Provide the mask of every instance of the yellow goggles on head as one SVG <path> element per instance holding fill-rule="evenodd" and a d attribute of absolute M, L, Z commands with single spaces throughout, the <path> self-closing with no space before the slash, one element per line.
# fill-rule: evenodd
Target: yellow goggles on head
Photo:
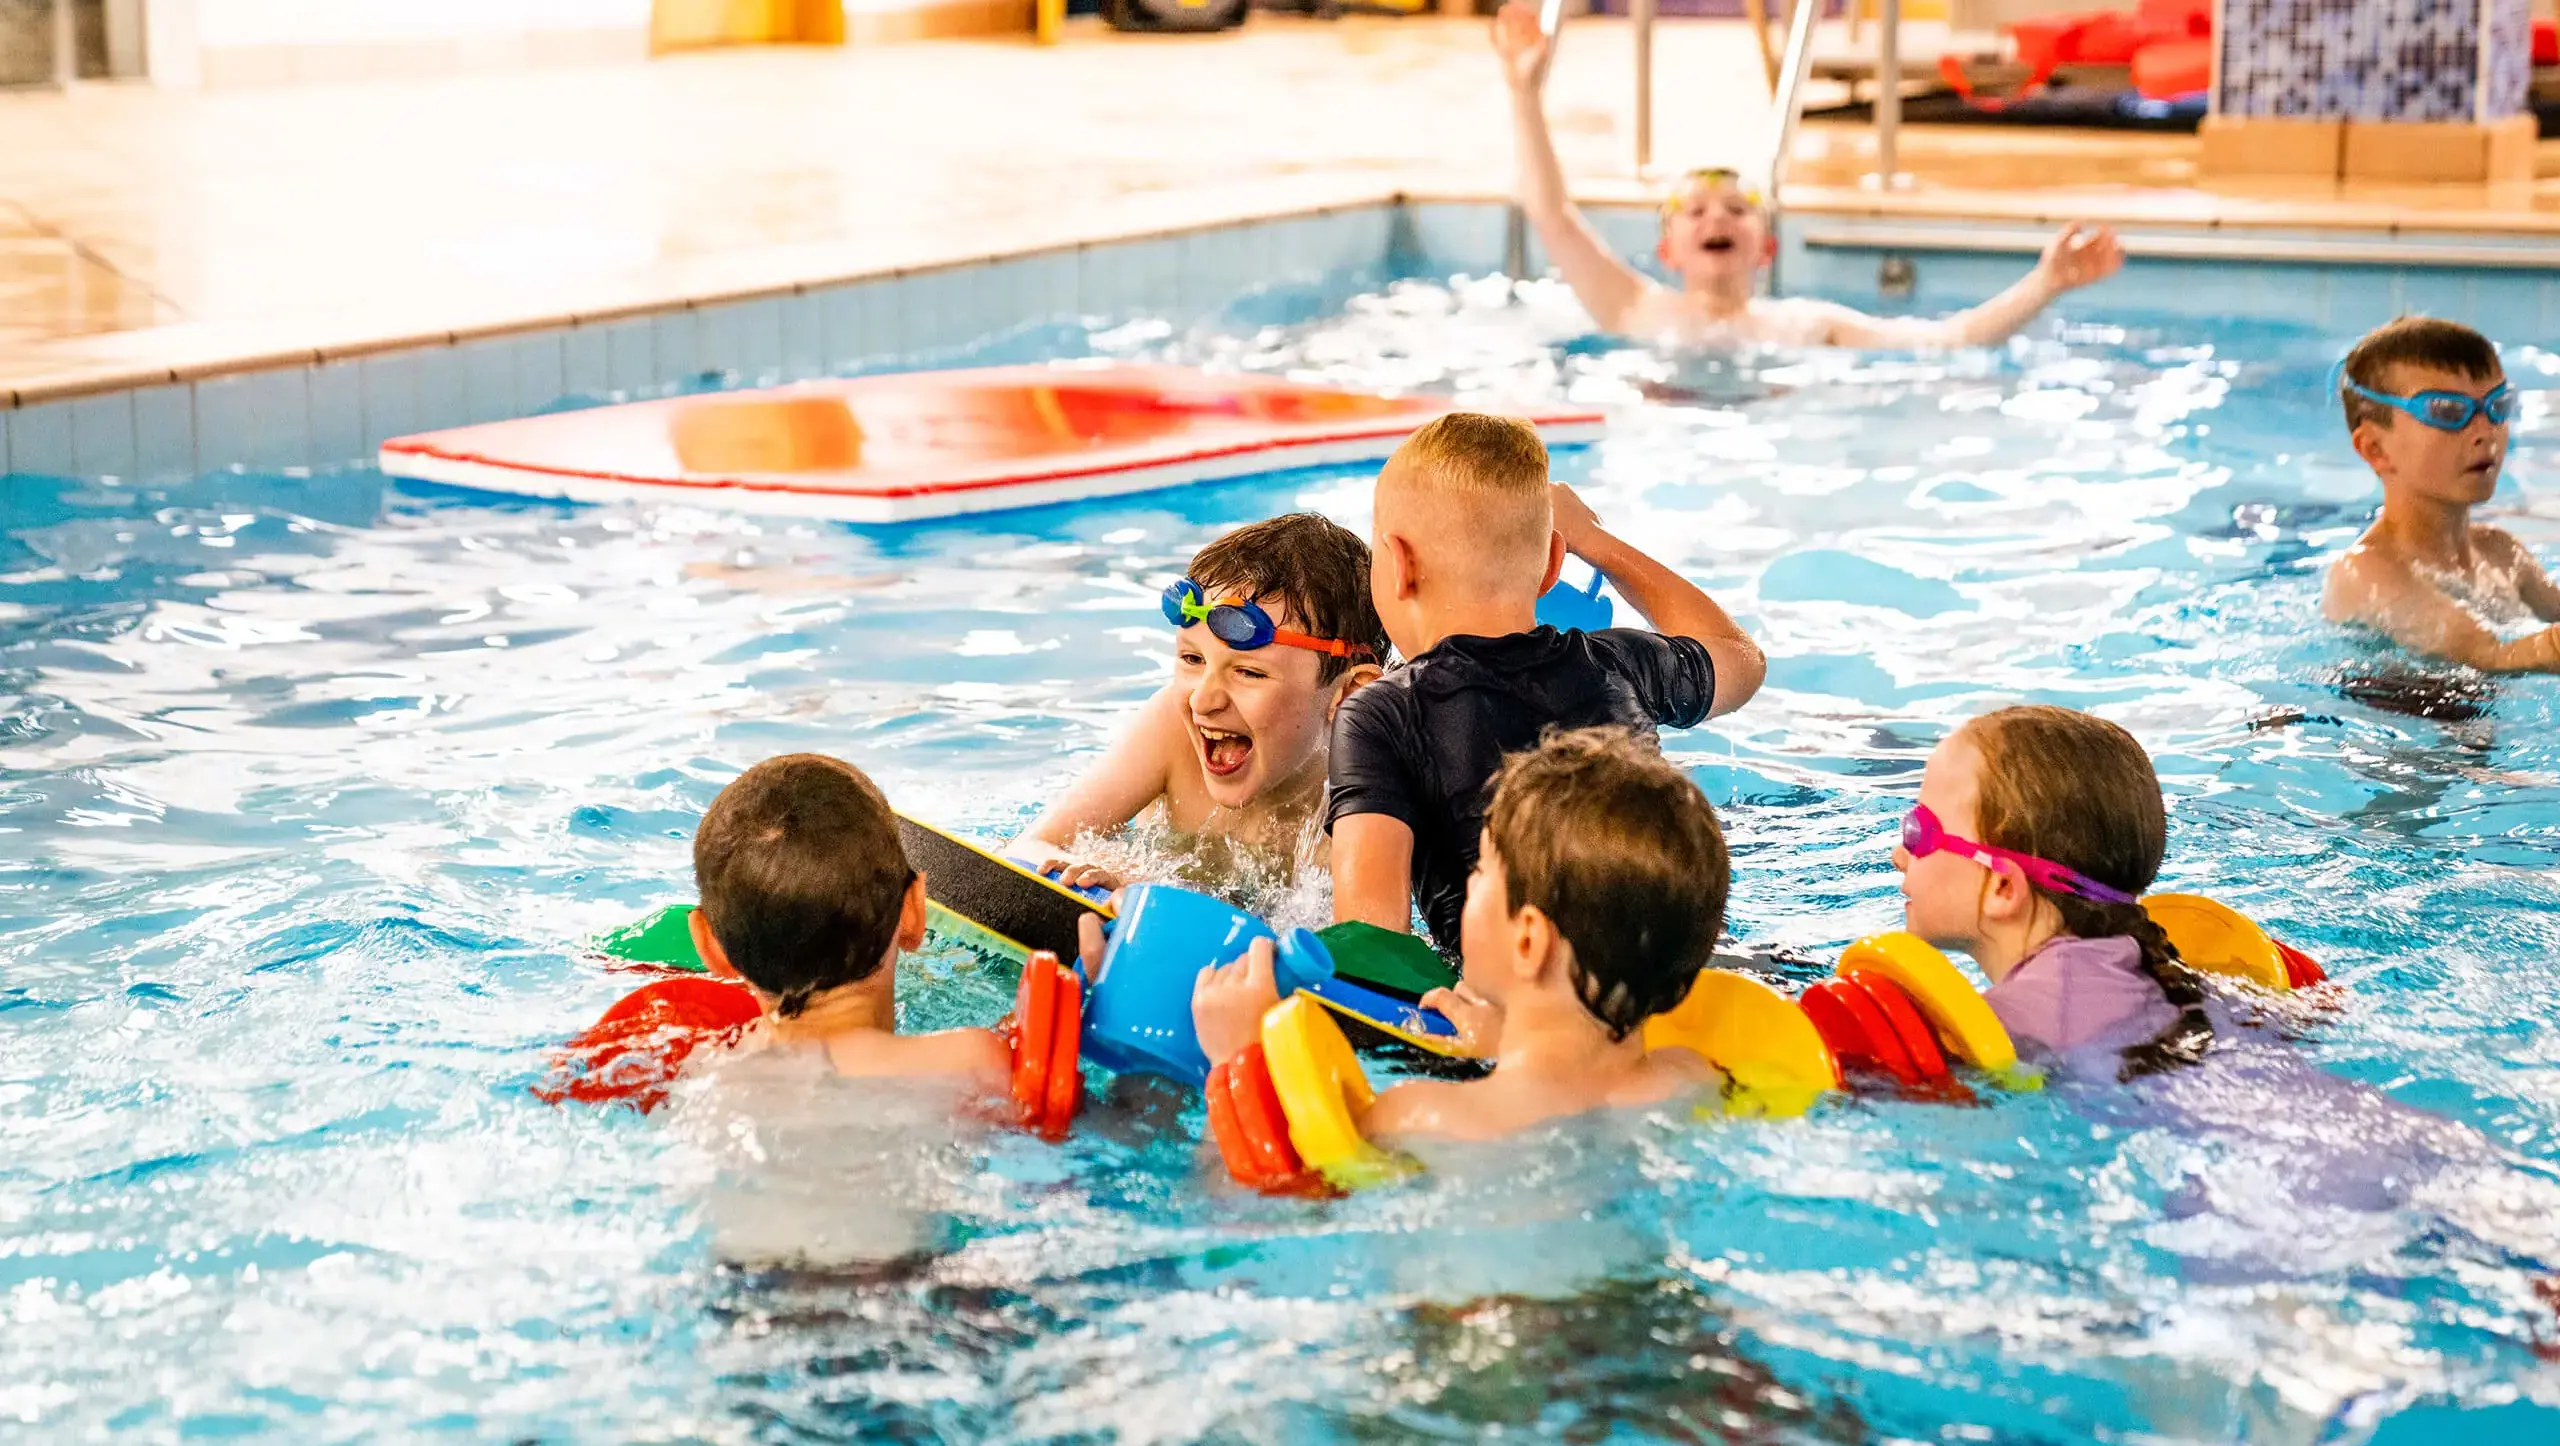
<path fill-rule="evenodd" d="M 1737 189 L 1749 205 L 1756 209 L 1765 209 L 1765 195 L 1759 187 L 1746 184 L 1742 173 L 1730 167 L 1701 167 L 1685 172 L 1679 185 L 1660 202 L 1660 211 L 1666 218 L 1676 213 L 1683 205 L 1689 193 L 1701 184 L 1730 185 Z"/>

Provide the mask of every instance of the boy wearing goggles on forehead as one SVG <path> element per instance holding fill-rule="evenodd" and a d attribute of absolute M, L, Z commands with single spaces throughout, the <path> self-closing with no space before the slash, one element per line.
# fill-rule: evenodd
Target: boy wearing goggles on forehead
<path fill-rule="evenodd" d="M 1664 204 L 1656 255 L 1677 285 L 1666 289 L 1620 259 L 1571 203 L 1543 109 L 1542 86 L 1550 39 L 1541 31 L 1537 6 L 1514 0 L 1496 16 L 1493 39 L 1513 94 L 1523 208 L 1560 273 L 1601 330 L 1637 339 L 1709 343 L 1933 349 L 1996 344 L 2022 328 L 2063 293 L 2111 277 L 2123 265 L 2123 251 L 2110 229 L 2069 226 L 2057 235 L 2028 276 L 1982 305 L 1942 318 L 1879 318 L 1813 298 L 1768 298 L 1755 295 L 1758 276 L 1775 255 L 1776 241 L 1762 197 L 1726 168 L 1691 172 Z"/>
<path fill-rule="evenodd" d="M 2560 628 L 2548 626 L 2509 640 L 2494 629 L 2530 619 L 2560 624 L 2560 591 L 2530 552 L 2508 532 L 2471 521 L 2472 508 L 2492 498 L 2503 465 L 2517 399 L 2492 343 L 2471 328 L 2433 318 L 2404 317 L 2365 336 L 2333 373 L 2355 451 L 2382 483 L 2383 503 L 2377 520 L 2327 575 L 2323 611 L 2331 621 L 2374 626 L 2404 648 L 2489 672 L 2560 672 Z"/>
<path fill-rule="evenodd" d="M 1119 742 L 1007 850 L 1076 886 L 1118 887 L 1127 882 L 1115 869 L 1069 860 L 1079 839 L 1120 828 L 1155 804 L 1173 833 L 1241 848 L 1286 871 L 1292 867 L 1325 792 L 1328 734 L 1334 710 L 1351 691 L 1378 676 L 1389 646 L 1369 595 L 1369 549 L 1358 536 L 1318 515 L 1301 512 L 1241 528 L 1204 547 L 1158 600 L 1175 651 L 1174 677 L 1141 710 Z"/>

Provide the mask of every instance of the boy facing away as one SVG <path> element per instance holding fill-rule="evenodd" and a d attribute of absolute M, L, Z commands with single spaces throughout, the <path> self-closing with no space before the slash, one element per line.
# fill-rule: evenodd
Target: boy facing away
<path fill-rule="evenodd" d="M 2377 520 L 2327 574 L 2322 611 L 2332 622 L 2368 624 L 2412 651 L 2493 673 L 2560 672 L 2560 628 L 2547 627 L 2507 640 L 2492 628 L 2529 619 L 2560 624 L 2560 590 L 2522 543 L 2500 528 L 2472 522 L 2471 510 L 2493 496 L 2505 458 L 2516 399 L 2493 344 L 2473 329 L 2434 318 L 2404 317 L 2366 335 L 2340 365 L 2337 384 L 2353 447 L 2382 483 L 2383 503 Z"/>
<path fill-rule="evenodd" d="M 1743 705 L 1766 673 L 1762 652 L 1702 590 L 1609 532 L 1570 489 L 1548 482 L 1547 453 L 1532 427 L 1516 419 L 1455 412 L 1420 428 L 1388 460 L 1375 487 L 1371 581 L 1377 614 L 1405 662 L 1342 702 L 1333 727 L 1327 819 L 1332 839 L 1335 918 L 1408 931 L 1416 903 L 1442 952 L 1454 950 L 1486 814 L 1488 786 L 1507 755 L 1531 749 L 1548 730 L 1613 725 L 1649 739 L 1659 725 L 1688 727 Z M 1535 623 L 1536 601 L 1555 580 L 1567 551 L 1588 561 L 1657 628 L 1560 633 Z"/>
<path fill-rule="evenodd" d="M 2028 276 L 1978 307 L 1941 318 L 1877 318 L 1838 304 L 1809 298 L 1766 298 L 1755 295 L 1756 278 L 1775 256 L 1776 241 L 1762 197 L 1728 169 L 1692 171 L 1664 204 L 1657 255 L 1678 282 L 1677 291 L 1659 285 L 1619 259 L 1570 200 L 1543 110 L 1543 62 L 1552 40 L 1541 33 L 1536 6 L 1514 0 L 1494 20 L 1494 42 L 1512 93 L 1520 164 L 1522 205 L 1565 280 L 1601 330 L 1637 339 L 1801 346 L 1934 349 L 1997 344 L 2024 326 L 2060 295 L 2112 276 L 2123 265 L 2123 250 L 2110 229 L 2068 226 L 2054 238 Z"/>
<path fill-rule="evenodd" d="M 755 1029 L 775 1045 L 821 1050 L 839 1075 L 866 1077 L 949 1077 L 991 1097 L 1011 1088 L 1011 1050 L 995 1032 L 974 1027 L 903 1036 L 896 1029 L 894 982 L 899 955 L 922 944 L 927 927 L 926 880 L 906 860 L 893 811 L 871 779 L 849 764 L 816 754 L 793 754 L 760 762 L 723 788 L 698 827 L 693 850 L 700 904 L 690 920 L 696 950 L 714 975 L 743 982 L 763 1009 Z"/>
<path fill-rule="evenodd" d="M 1644 740 L 1616 728 L 1559 734 L 1508 761 L 1496 782 L 1463 903 L 1461 983 L 1421 1001 L 1449 1014 L 1474 1052 L 1495 1062 L 1491 1074 L 1469 1081 L 1412 1080 L 1385 1089 L 1358 1122 L 1369 1139 L 1491 1139 L 1593 1109 L 1650 1106 L 1721 1082 L 1710 1063 L 1686 1049 L 1645 1050 L 1641 1025 L 1685 998 L 1720 934 L 1729 889 L 1730 863 L 1713 810 L 1695 783 Z M 1261 940 L 1236 962 L 1203 972 L 1192 1005 L 1201 1044 L 1211 1061 L 1224 1061 L 1255 1040 L 1263 1014 L 1277 1003 L 1271 943 Z"/>
<path fill-rule="evenodd" d="M 1119 887 L 1127 880 L 1098 865 L 1067 862 L 1080 837 L 1121 827 L 1160 801 L 1167 827 L 1177 834 L 1230 844 L 1287 868 L 1322 799 L 1327 769 L 1327 737 L 1335 710 L 1352 691 L 1378 676 L 1389 646 L 1370 597 L 1370 550 L 1358 536 L 1317 514 L 1297 512 L 1238 529 L 1202 547 L 1162 602 L 1176 643 L 1174 677 L 1147 702 L 1114 746 L 1007 849 L 1046 870 L 1063 866 L 1067 884 Z"/>

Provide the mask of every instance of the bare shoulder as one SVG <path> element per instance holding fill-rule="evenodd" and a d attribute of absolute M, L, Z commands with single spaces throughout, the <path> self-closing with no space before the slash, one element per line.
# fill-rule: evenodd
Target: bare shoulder
<path fill-rule="evenodd" d="M 1379 1095 L 1361 1120 L 1363 1135 L 1378 1141 L 1423 1137 L 1469 1137 L 1481 1132 L 1468 1126 L 1479 1112 L 1471 1108 L 1470 1094 L 1480 1089 L 1482 1082 L 1412 1080 L 1393 1085 Z"/>
<path fill-rule="evenodd" d="M 1722 1087 L 1726 1077 L 1704 1057 L 1687 1048 L 1673 1047 L 1647 1051 L 1635 1073 L 1612 1095 L 1611 1104 L 1623 1107 L 1637 1107 L 1661 1103 Z"/>
<path fill-rule="evenodd" d="M 2470 531 L 2474 551 L 2494 565 L 2507 569 L 2529 564 L 2539 570 L 2539 562 L 2521 540 L 2502 528 L 2492 525 L 2475 523 Z"/>
<path fill-rule="evenodd" d="M 2376 622 L 2410 589 L 2424 586 L 2397 552 L 2379 544 L 2369 533 L 2332 564 L 2324 581 L 2322 611 L 2331 622 Z"/>
<path fill-rule="evenodd" d="M 840 1074 L 856 1077 L 945 1077 L 998 1087 L 1010 1085 L 1011 1051 L 999 1036 L 987 1029 L 965 1028 L 914 1036 L 889 1035 L 885 1031 L 861 1030 L 828 1039 L 829 1057 Z"/>

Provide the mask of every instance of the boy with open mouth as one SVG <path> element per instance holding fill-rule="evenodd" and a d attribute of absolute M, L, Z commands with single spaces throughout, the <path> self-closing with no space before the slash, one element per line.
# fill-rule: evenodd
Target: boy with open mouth
<path fill-rule="evenodd" d="M 1551 38 L 1541 30 L 1537 6 L 1514 0 L 1495 17 L 1494 43 L 1512 92 L 1522 177 L 1521 204 L 1563 277 L 1602 331 L 1644 341 L 1929 350 L 1997 344 L 2022 328 L 2062 294 L 2113 276 L 2125 256 L 2112 230 L 2071 225 L 2059 232 L 2028 275 L 1984 304 L 1940 318 L 1878 318 L 1836 303 L 1803 297 L 1775 298 L 1756 295 L 1759 275 L 1776 256 L 1776 239 L 1763 197 L 1731 169 L 1692 170 L 1663 205 L 1657 255 L 1677 289 L 1648 278 L 1614 254 L 1570 200 L 1544 112 L 1542 86 Z"/>
<path fill-rule="evenodd" d="M 1007 848 L 1072 886 L 1119 887 L 1128 880 L 1117 869 L 1075 858 L 1078 841 L 1121 828 L 1154 806 L 1168 830 L 1208 846 L 1206 856 L 1243 854 L 1285 876 L 1300 862 L 1301 840 L 1323 841 L 1313 826 L 1324 797 L 1331 719 L 1345 696 L 1378 676 L 1390 648 L 1369 593 L 1369 549 L 1359 536 L 1316 514 L 1298 512 L 1239 529 L 1202 548 L 1160 600 L 1176 644 L 1174 678 L 1148 701 L 1115 746 Z"/>

